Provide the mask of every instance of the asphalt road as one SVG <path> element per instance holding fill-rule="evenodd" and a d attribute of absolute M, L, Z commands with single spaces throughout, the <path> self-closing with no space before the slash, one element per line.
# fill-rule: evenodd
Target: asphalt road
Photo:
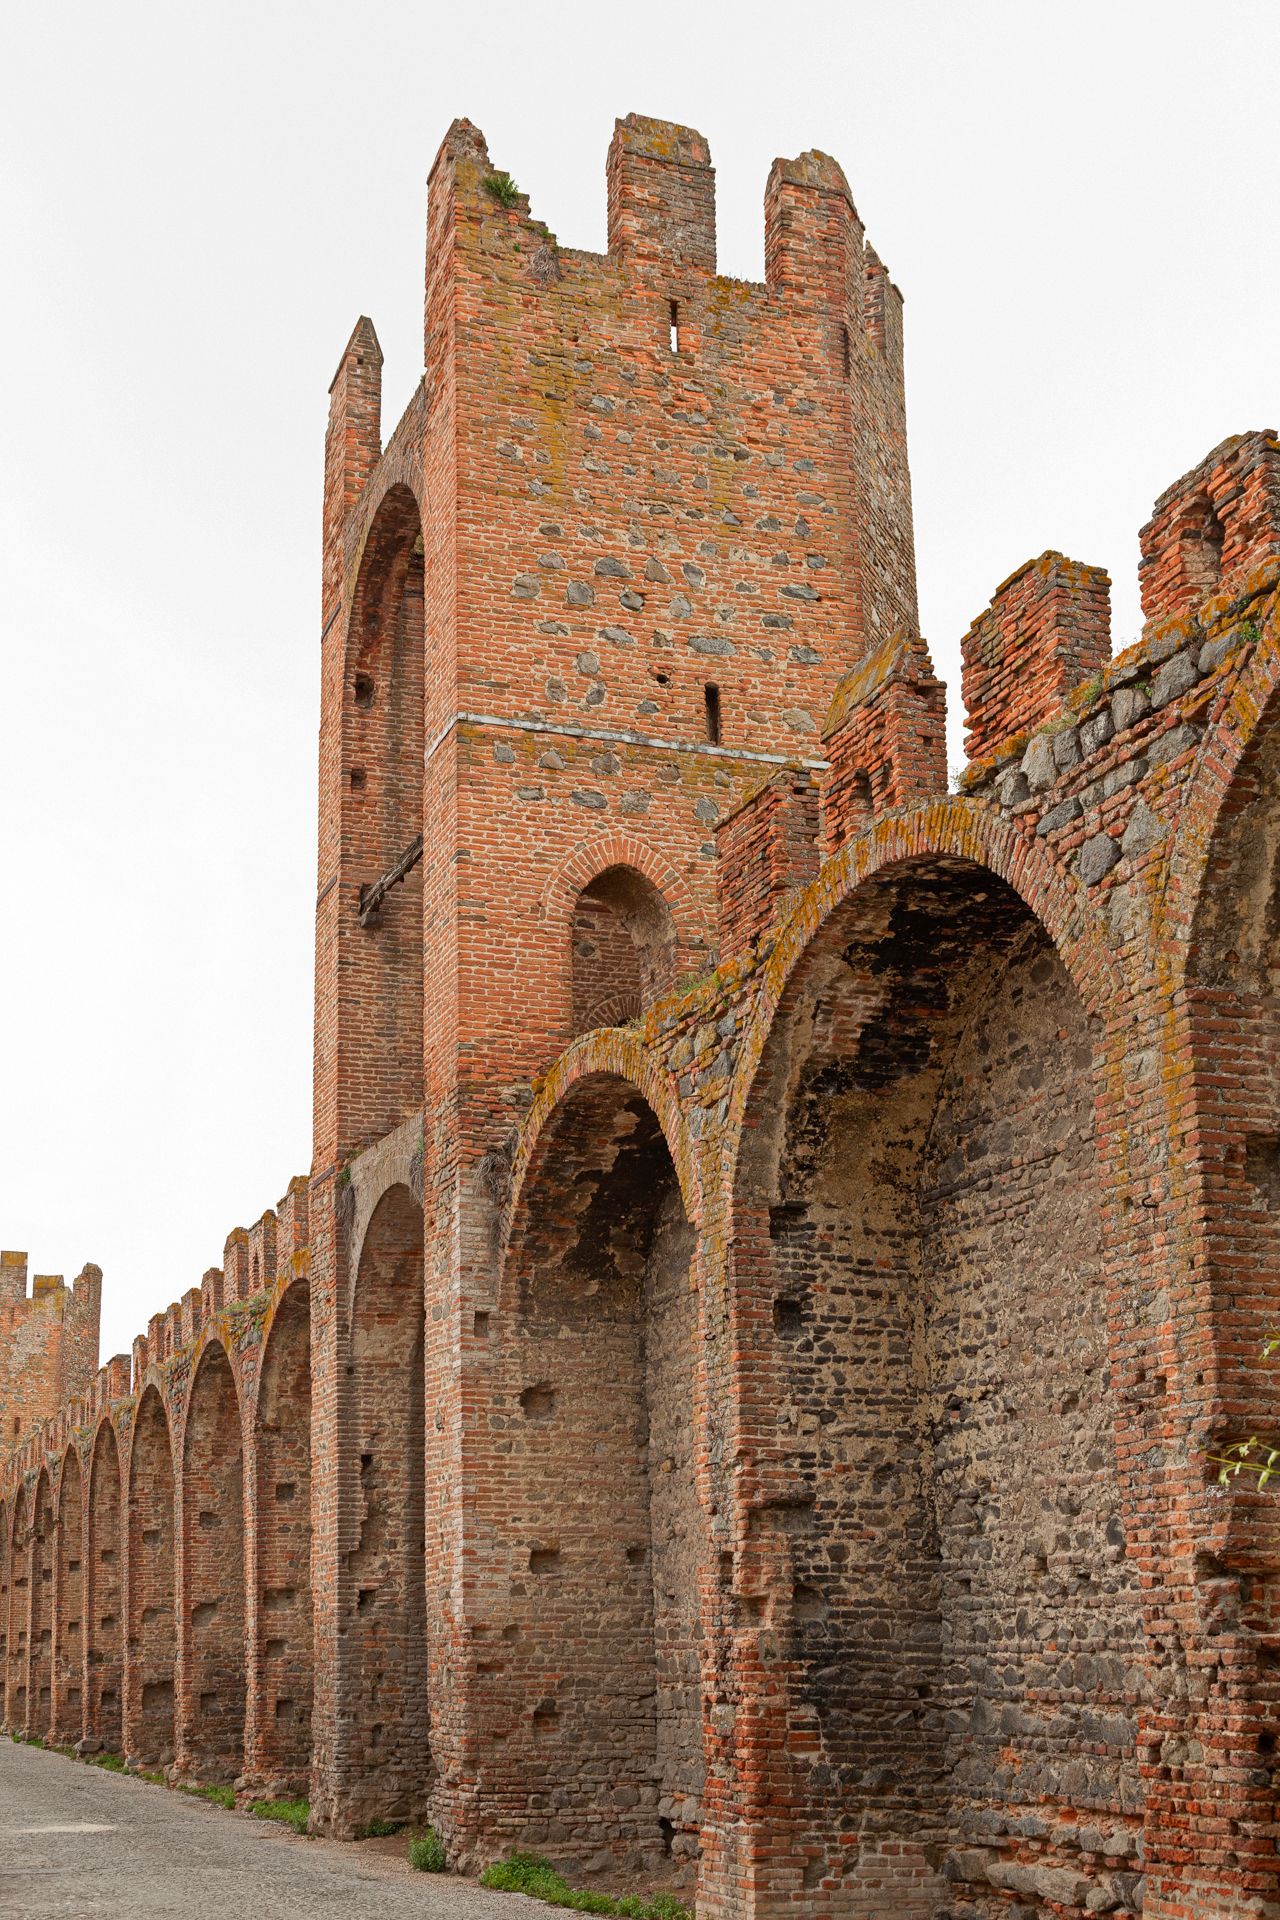
<path fill-rule="evenodd" d="M 523 1896 L 488 1892 L 464 1879 L 416 1873 L 400 1852 L 298 1837 L 275 1824 L 229 1813 L 183 1794 L 0 1739 L 0 1915 L 32 1920 L 137 1920 L 143 1916 L 179 1916 L 186 1920 L 301 1920 L 330 1914 L 336 1920 L 533 1920 L 549 1910 Z"/>

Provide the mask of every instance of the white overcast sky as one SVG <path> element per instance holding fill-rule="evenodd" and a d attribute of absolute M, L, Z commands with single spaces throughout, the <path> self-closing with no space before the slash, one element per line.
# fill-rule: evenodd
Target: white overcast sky
<path fill-rule="evenodd" d="M 958 638 L 1007 572 L 1050 545 L 1113 572 L 1117 647 L 1137 635 L 1137 532 L 1157 492 L 1232 431 L 1280 424 L 1280 142 L 1275 131 L 1280 15 L 1276 2 L 866 0 L 802 7 L 632 0 L 632 4 L 162 4 L 51 2 L 5 8 L 0 33 L 0 190 L 4 407 L 0 443 L 0 881 L 0 1245 L 29 1249 L 37 1271 L 104 1267 L 103 1358 L 220 1260 L 226 1231 L 255 1219 L 309 1163 L 321 455 L 328 383 L 356 316 L 372 315 L 384 348 L 384 428 L 396 421 L 420 374 L 425 173 L 451 117 L 467 114 L 566 245 L 604 247 L 606 151 L 614 117 L 632 110 L 691 123 L 709 136 L 718 175 L 721 270 L 763 277 L 762 191 L 772 157 L 817 145 L 842 160 L 869 235 L 906 296 L 908 398 L 923 628 L 958 709 Z"/>

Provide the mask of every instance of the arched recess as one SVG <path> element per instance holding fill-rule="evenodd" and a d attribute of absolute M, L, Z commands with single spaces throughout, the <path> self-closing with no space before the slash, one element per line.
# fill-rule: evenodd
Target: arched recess
<path fill-rule="evenodd" d="M 106 1418 L 99 1425 L 92 1452 L 90 1470 L 88 1567 L 85 1606 L 88 1640 L 86 1733 L 108 1752 L 119 1752 L 123 1738 L 122 1702 L 123 1688 L 123 1542 L 121 1522 L 122 1492 L 120 1453 L 115 1428 Z"/>
<path fill-rule="evenodd" d="M 233 1780 L 243 1769 L 246 1686 L 243 1449 L 239 1401 L 230 1362 L 220 1342 L 210 1341 L 203 1350 L 193 1383 L 184 1432 L 182 1473 L 185 1633 L 184 1688 L 181 1749 L 187 1765 L 200 1778 L 216 1782 Z"/>
<path fill-rule="evenodd" d="M 282 1298 L 268 1337 L 257 1401 L 257 1501 L 261 1663 L 258 1769 L 285 1793 L 304 1791 L 309 1768 L 312 1691 L 312 1635 L 310 1565 L 311 1518 L 311 1402 L 309 1292 L 306 1281 L 294 1281 Z"/>
<path fill-rule="evenodd" d="M 6 1725 L 14 1732 L 25 1730 L 27 1714 L 27 1658 L 30 1617 L 30 1542 L 28 1516 L 29 1510 L 26 1488 L 20 1485 L 14 1499 L 11 1522 L 10 1581 L 7 1646 Z"/>
<path fill-rule="evenodd" d="M 54 1582 L 56 1553 L 54 1512 L 51 1483 L 47 1468 L 42 1468 L 38 1479 L 33 1507 L 31 1566 L 31 1643 L 27 1731 L 47 1738 L 52 1722 L 54 1607 Z"/>
<path fill-rule="evenodd" d="M 347 1696 L 351 1705 L 349 1757 L 357 1817 L 412 1818 L 423 1808 L 430 1781 L 425 1584 L 424 1283 L 422 1206 L 402 1183 L 385 1193 L 370 1218 L 359 1256 L 352 1304 L 347 1457 L 353 1464 L 344 1574 L 344 1639 L 348 1651 Z"/>
<path fill-rule="evenodd" d="M 759 1461 L 763 1484 L 739 1523 L 731 1602 L 741 1684 L 758 1688 L 762 1661 L 785 1656 L 797 1851 L 805 1879 L 915 1917 L 951 1900 L 980 1904 L 989 1891 L 974 1834 L 1035 1830 L 1028 1864 L 1078 1869 L 1079 1856 L 1055 1846 L 1080 1805 L 1119 1830 L 1136 1826 L 1143 1797 L 1135 1741 L 1143 1647 L 1137 1575 L 1126 1560 L 1100 1237 L 1090 1020 L 1054 943 L 1012 886 L 972 860 L 937 854 L 892 864 L 861 883 L 822 923 L 790 976 L 750 1090 L 734 1184 L 731 1269 L 739 1456 Z M 976 1883 L 943 1887 L 932 1867 L 950 1843 Z"/>
<path fill-rule="evenodd" d="M 488 1424 L 504 1438 L 487 1465 L 486 1492 L 497 1557 L 490 1579 L 489 1632 L 501 1632 L 502 1656 L 484 1681 L 486 1719 L 495 1736 L 489 1764 L 502 1775 L 512 1832 L 584 1864 L 606 1853 L 640 1871 L 697 1855 L 703 1781 L 699 1607 L 703 1528 L 694 1475 L 696 1299 L 690 1281 L 694 1236 L 666 1139 L 653 1109 L 632 1082 L 610 1071 L 577 1078 L 546 1123 L 520 1188 L 504 1273 Z M 511 1797 L 513 1779 L 522 1781 L 528 1799 Z"/>
<path fill-rule="evenodd" d="M 0 1727 L 8 1727 L 10 1601 L 12 1578 L 12 1534 L 13 1512 L 12 1504 L 7 1498 L 0 1501 Z"/>
<path fill-rule="evenodd" d="M 640 1016 L 647 1006 L 675 988 L 676 930 L 670 907 L 656 885 L 634 867 L 618 863 L 595 875 L 576 896 L 570 930 L 572 987 L 572 1032 L 577 1035 L 599 1027 L 624 1025 Z"/>
<path fill-rule="evenodd" d="M 1196 1163 L 1202 1190 L 1201 1234 L 1212 1301 L 1213 1333 L 1209 1363 L 1216 1422 L 1207 1437 L 1212 1452 L 1255 1432 L 1269 1437 L 1277 1431 L 1274 1371 L 1262 1358 L 1264 1344 L 1280 1329 L 1280 692 L 1274 688 L 1205 833 L 1194 917 L 1187 949 L 1184 1003 L 1194 1076 Z M 1232 1568 L 1259 1576 L 1245 1583 L 1243 1616 L 1252 1632 L 1265 1636 L 1273 1660 L 1280 1651 L 1280 1515 L 1271 1499 L 1235 1500 L 1226 1557 Z M 1205 1556 L 1204 1577 L 1211 1581 L 1224 1571 Z"/>
<path fill-rule="evenodd" d="M 66 1744 L 79 1740 L 84 1730 L 83 1674 L 84 1662 L 83 1476 L 78 1455 L 73 1446 L 64 1457 L 58 1499 L 56 1599 L 57 1628 L 55 1639 L 56 1666 L 52 1732 L 57 1743 Z"/>
<path fill-rule="evenodd" d="M 342 854 L 344 870 L 356 883 L 349 903 L 348 952 L 341 985 L 353 1053 L 344 1078 L 344 1140 L 379 1138 L 421 1105 L 423 1082 L 423 981 L 422 866 L 425 657 L 423 532 L 417 503 L 408 486 L 396 485 L 382 499 L 365 543 L 353 598 L 343 687 Z M 369 891 L 404 867 L 379 896 Z"/>
<path fill-rule="evenodd" d="M 153 1768 L 168 1764 L 174 1755 L 176 1631 L 175 1610 L 175 1510 L 174 1469 L 169 1422 L 158 1389 L 149 1384 L 139 1403 L 129 1464 L 128 1519 L 129 1534 L 126 1669 L 128 1679 L 125 1734 L 126 1755 L 130 1763 Z"/>

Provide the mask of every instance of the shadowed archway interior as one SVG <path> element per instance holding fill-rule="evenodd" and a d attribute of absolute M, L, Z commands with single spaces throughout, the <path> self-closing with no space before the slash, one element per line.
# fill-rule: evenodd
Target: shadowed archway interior
<path fill-rule="evenodd" d="M 504 1737 L 488 1763 L 497 1767 L 512 1744 L 531 1746 L 546 1783 L 520 1828 L 566 1856 L 584 1858 L 605 1851 L 643 1870 L 673 1855 L 687 1866 L 697 1853 L 702 1784 L 698 1594 L 702 1531 L 694 1477 L 694 1353 L 693 1234 L 662 1128 L 637 1088 L 614 1074 L 601 1074 L 576 1084 L 550 1121 L 522 1194 L 507 1261 L 501 1351 L 496 1357 L 491 1419 L 508 1435 L 493 1495 L 510 1520 L 494 1550 L 492 1621 L 504 1657 L 492 1683 Z"/>
<path fill-rule="evenodd" d="M 937 859 L 897 869 L 862 888 L 818 934 L 786 996 L 754 1092 L 737 1192 L 735 1267 L 757 1287 L 786 1508 L 753 1515 L 747 1542 L 752 1572 L 734 1599 L 739 1625 L 785 1647 L 794 1672 L 792 1717 L 810 1733 L 794 1760 L 813 1819 L 813 1883 L 892 1888 L 895 1913 L 931 1914 L 943 1889 L 929 1862 L 1018 1803 L 1050 1826 L 1082 1800 L 1120 1825 L 1139 1821 L 1143 1795 L 1135 1747 L 1142 1655 L 1136 1577 L 1126 1560 L 1116 1463 L 1095 1163 L 1091 1036 L 1082 1005 L 1046 933 L 1004 882 L 959 860 Z M 861 1837 L 855 1856 L 831 1856 L 831 1793 Z"/>

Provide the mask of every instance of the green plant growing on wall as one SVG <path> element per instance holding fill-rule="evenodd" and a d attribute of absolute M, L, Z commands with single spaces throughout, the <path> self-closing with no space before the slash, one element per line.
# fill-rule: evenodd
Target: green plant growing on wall
<path fill-rule="evenodd" d="M 505 171 L 496 171 L 485 178 L 483 190 L 503 208 L 513 208 L 519 197 L 519 189 L 511 175 Z"/>
<path fill-rule="evenodd" d="M 437 1873 L 446 1871 L 447 1864 L 444 1846 L 434 1828 L 429 1827 L 423 1834 L 415 1836 L 409 1842 L 408 1856 L 411 1866 L 418 1871 Z"/>
<path fill-rule="evenodd" d="M 1244 1473 L 1254 1475 L 1259 1490 L 1265 1489 L 1280 1473 L 1280 1442 L 1265 1441 L 1255 1435 L 1246 1440 L 1225 1446 L 1221 1453 L 1208 1453 L 1209 1462 L 1218 1466 L 1218 1483 L 1225 1487 Z M 1269 1339 L 1262 1349 L 1261 1358 L 1268 1362 L 1280 1349 L 1280 1334 Z"/>

